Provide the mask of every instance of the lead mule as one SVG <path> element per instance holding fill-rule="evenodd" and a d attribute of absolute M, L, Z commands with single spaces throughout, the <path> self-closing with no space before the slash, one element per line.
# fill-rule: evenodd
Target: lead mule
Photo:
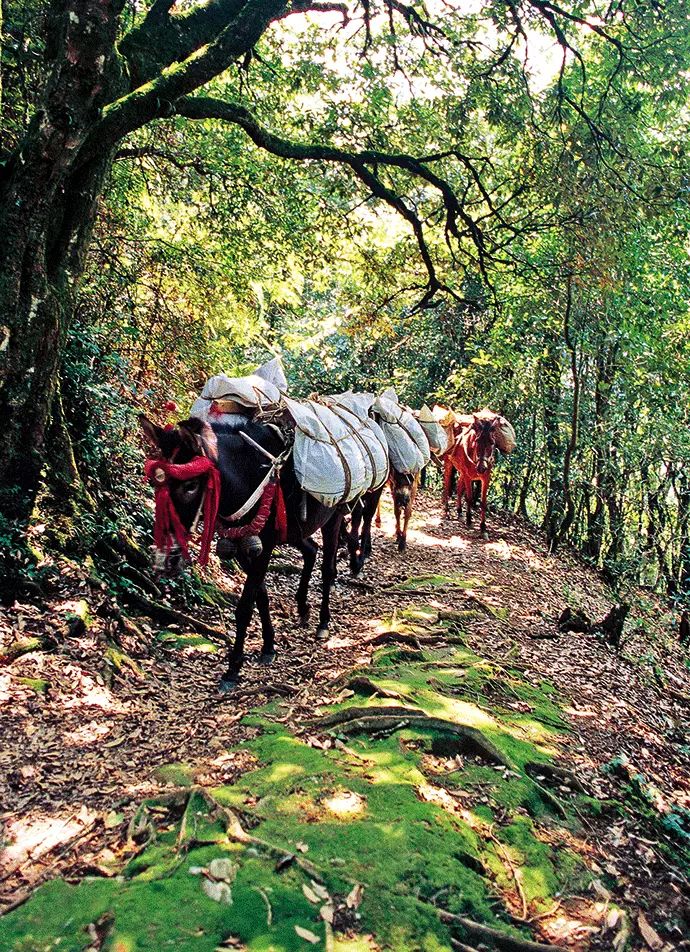
<path fill-rule="evenodd" d="M 275 655 L 275 639 L 265 578 L 275 545 L 286 542 L 301 551 L 304 561 L 297 592 L 298 617 L 306 625 L 309 616 L 308 589 L 319 545 L 311 538 L 320 528 L 323 540 L 322 591 L 317 637 L 326 638 L 330 621 L 330 590 L 336 575 L 337 543 L 343 516 L 342 507 L 329 508 L 303 493 L 297 482 L 289 451 L 277 427 L 254 421 L 241 414 L 233 414 L 209 425 L 196 418 L 180 421 L 175 427 L 163 429 L 141 415 L 141 427 L 160 455 L 146 464 L 146 473 L 156 489 L 156 566 L 159 571 L 174 572 L 185 556 L 194 524 L 204 517 L 200 560 L 207 560 L 211 537 L 217 531 L 220 538 L 219 555 L 233 553 L 247 577 L 236 610 L 236 633 L 221 686 L 229 687 L 237 681 L 243 663 L 246 633 L 256 604 L 262 624 L 262 663 L 270 663 Z"/>

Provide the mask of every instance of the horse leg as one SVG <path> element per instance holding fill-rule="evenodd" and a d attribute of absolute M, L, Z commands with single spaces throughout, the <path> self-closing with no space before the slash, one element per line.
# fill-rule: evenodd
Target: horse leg
<path fill-rule="evenodd" d="M 444 459 L 444 467 L 443 488 L 442 503 L 443 513 L 447 514 L 448 512 L 450 497 L 452 489 L 452 475 L 454 467 L 451 454 L 449 452 Z"/>
<path fill-rule="evenodd" d="M 381 528 L 381 497 L 379 497 L 376 509 L 375 524 L 377 528 Z"/>
<path fill-rule="evenodd" d="M 244 660 L 244 647 L 247 631 L 252 615 L 258 592 L 263 584 L 272 552 L 274 546 L 266 546 L 260 557 L 247 563 L 247 575 L 241 596 L 236 609 L 236 636 L 228 660 L 228 669 L 222 677 L 221 684 L 230 686 L 238 680 L 240 670 Z"/>
<path fill-rule="evenodd" d="M 481 480 L 481 510 L 480 531 L 482 539 L 488 539 L 488 533 L 486 527 L 486 512 L 489 478 L 490 474 L 486 473 Z"/>
<path fill-rule="evenodd" d="M 410 499 L 407 504 L 403 508 L 403 525 L 402 530 L 399 534 L 398 543 L 398 548 L 400 552 L 405 551 L 407 543 L 407 531 L 412 509 L 412 502 Z"/>
<path fill-rule="evenodd" d="M 270 664 L 274 660 L 275 654 L 275 632 L 270 614 L 269 599 L 265 581 L 259 587 L 256 594 L 256 604 L 261 619 L 263 644 L 262 645 L 262 652 L 258 662 L 261 664 Z"/>
<path fill-rule="evenodd" d="M 310 610 L 308 602 L 308 590 L 318 551 L 318 544 L 311 538 L 305 538 L 297 544 L 298 550 L 302 553 L 303 559 L 303 566 L 297 591 L 296 600 L 299 619 L 302 626 L 306 626 L 309 620 Z"/>
<path fill-rule="evenodd" d="M 337 574 L 336 562 L 337 556 L 338 540 L 343 516 L 341 512 L 336 511 L 331 518 L 322 528 L 323 549 L 322 560 L 322 597 L 320 611 L 319 624 L 316 635 L 317 639 L 322 640 L 327 639 L 330 620 L 330 591 Z"/>
<path fill-rule="evenodd" d="M 467 508 L 466 524 L 468 528 L 472 526 L 473 495 L 472 479 L 466 475 L 464 482 L 464 488 L 465 500 Z"/>
<path fill-rule="evenodd" d="M 372 552 L 371 529 L 374 513 L 378 513 L 380 505 L 380 501 L 383 490 L 383 487 L 366 495 L 363 508 L 363 522 L 361 540 L 361 550 L 364 559 L 370 557 Z"/>
<path fill-rule="evenodd" d="M 354 507 L 352 514 L 350 530 L 348 538 L 348 549 L 350 561 L 350 568 L 352 576 L 357 576 L 363 567 L 364 557 L 361 541 L 360 527 L 364 513 L 364 504 L 360 499 Z"/>
<path fill-rule="evenodd" d="M 461 519 L 462 511 L 462 503 L 464 494 L 465 480 L 463 473 L 458 472 L 456 491 L 456 507 L 457 517 Z"/>

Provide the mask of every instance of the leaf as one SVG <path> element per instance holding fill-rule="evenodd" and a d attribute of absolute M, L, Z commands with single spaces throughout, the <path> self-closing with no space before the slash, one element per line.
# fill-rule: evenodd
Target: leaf
<path fill-rule="evenodd" d="M 643 913 L 639 912 L 637 920 L 637 926 L 642 936 L 649 948 L 657 952 L 663 948 L 664 944 L 662 939 L 649 923 Z"/>
<path fill-rule="evenodd" d="M 305 884 L 302 885 L 302 890 L 304 894 L 308 901 L 316 905 L 321 901 L 319 897 L 310 887 Z"/>
<path fill-rule="evenodd" d="M 226 882 L 220 881 L 214 881 L 204 878 L 202 885 L 203 891 L 209 898 L 217 902 L 232 905 L 232 894 L 230 886 Z"/>
<path fill-rule="evenodd" d="M 320 908 L 320 914 L 322 919 L 330 925 L 334 924 L 333 923 L 334 917 L 334 907 L 332 903 L 327 903 Z"/>
<path fill-rule="evenodd" d="M 356 884 L 346 898 L 346 904 L 348 908 L 355 910 L 359 908 L 363 897 L 364 887 L 360 884 Z"/>
<path fill-rule="evenodd" d="M 311 883 L 314 893 L 322 900 L 330 900 L 330 895 L 327 889 L 321 884 L 312 879 Z"/>
<path fill-rule="evenodd" d="M 295 925 L 295 931 L 297 935 L 309 942 L 313 944 L 320 942 L 320 938 L 312 932 L 297 925 Z"/>
<path fill-rule="evenodd" d="M 303 853 L 307 853 L 309 849 L 309 846 L 305 843 L 300 841 L 295 844 L 296 849 L 299 851 Z"/>

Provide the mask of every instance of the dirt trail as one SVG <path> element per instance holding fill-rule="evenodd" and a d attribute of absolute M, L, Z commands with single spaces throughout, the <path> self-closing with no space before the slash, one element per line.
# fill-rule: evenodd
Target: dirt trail
<path fill-rule="evenodd" d="M 161 793 L 184 777 L 204 786 L 232 783 L 252 761 L 244 750 L 227 751 L 255 734 L 242 720 L 247 712 L 275 696 L 287 699 L 288 717 L 296 717 L 331 699 L 333 680 L 369 661 L 373 648 L 366 643 L 382 620 L 420 601 L 444 609 L 473 610 L 464 627 L 468 646 L 486 661 L 521 671 L 525 681 L 536 687 L 548 679 L 560 695 L 572 729 L 564 738 L 560 756 L 584 779 L 593 797 L 620 796 L 620 780 L 600 769 L 617 757 L 629 774 L 642 773 L 656 800 L 649 809 L 667 811 L 690 809 L 687 727 L 690 712 L 690 682 L 687 667 L 672 638 L 669 620 L 651 600 L 635 610 L 623 650 L 619 655 L 590 635 L 557 635 L 556 618 L 568 603 L 599 619 L 611 608 L 611 596 L 599 578 L 566 553 L 549 556 L 538 536 L 511 518 L 491 517 L 488 542 L 450 517 L 442 519 L 436 494 L 424 494 L 413 520 L 407 553 L 399 554 L 394 544 L 390 511 L 385 508 L 383 528 L 374 534 L 374 557 L 354 583 L 343 561 L 333 600 L 333 623 L 327 644 L 314 643 L 311 631 L 298 628 L 294 608 L 296 553 L 281 552 L 281 570 L 269 577 L 279 656 L 269 671 L 255 664 L 259 642 L 256 621 L 247 644 L 251 654 L 242 684 L 234 694 L 219 697 L 216 688 L 225 660 L 203 638 L 181 648 L 182 631 L 169 626 L 173 636 L 131 659 L 116 658 L 104 667 L 107 622 L 94 615 L 52 652 L 31 652 L 0 669 L 2 737 L 0 772 L 7 780 L 2 799 L 5 844 L 0 899 L 6 908 L 45 879 L 63 873 L 74 875 L 102 867 L 142 798 Z M 676 921 L 687 913 L 687 882 L 669 866 L 648 826 L 610 819 L 590 822 L 586 846 L 592 868 L 617 883 L 615 890 L 631 910 L 645 910 L 655 922 Z M 61 626 L 93 592 L 76 572 L 70 596 L 42 609 L 21 604 L 0 616 L 1 643 Z M 417 579 L 409 592 L 392 587 L 410 578 Z M 208 610 L 208 620 L 217 625 L 219 613 Z M 464 583 L 455 589 L 451 579 L 460 577 Z M 423 582 L 422 575 L 447 577 Z"/>

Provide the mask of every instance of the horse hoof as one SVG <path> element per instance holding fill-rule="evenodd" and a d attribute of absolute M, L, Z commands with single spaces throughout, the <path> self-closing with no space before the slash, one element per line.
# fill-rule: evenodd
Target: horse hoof
<path fill-rule="evenodd" d="M 482 530 L 481 535 L 482 540 L 488 540 L 489 536 L 488 531 L 484 530 Z"/>
<path fill-rule="evenodd" d="M 329 632 L 328 628 L 319 628 L 316 633 L 316 637 L 317 641 L 323 642 L 329 639 Z"/>
<path fill-rule="evenodd" d="M 311 612 L 310 611 L 310 606 L 305 606 L 307 607 L 298 610 L 298 614 L 299 622 L 301 627 L 306 627 L 309 622 Z"/>
<path fill-rule="evenodd" d="M 258 663 L 263 666 L 268 666 L 272 664 L 276 655 L 276 651 L 270 652 L 264 652 L 259 656 Z"/>
<path fill-rule="evenodd" d="M 399 552 L 404 552 L 406 548 L 406 539 L 402 538 L 400 538 L 397 543 Z"/>
<path fill-rule="evenodd" d="M 218 691 L 222 694 L 228 694 L 236 687 L 240 680 L 240 676 L 239 671 L 229 671 L 224 673 L 219 683 Z"/>

